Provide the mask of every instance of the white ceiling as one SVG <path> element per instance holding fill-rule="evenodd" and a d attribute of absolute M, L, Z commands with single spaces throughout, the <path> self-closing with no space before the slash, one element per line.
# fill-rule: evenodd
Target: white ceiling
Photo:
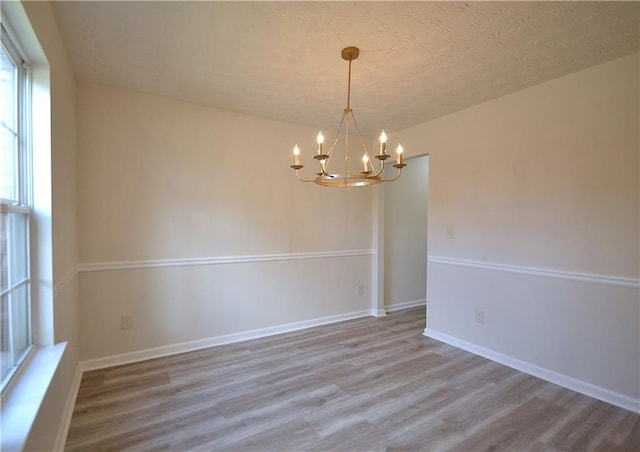
<path fill-rule="evenodd" d="M 360 57 L 353 64 L 351 105 L 365 134 L 374 134 L 381 126 L 392 132 L 597 64 L 638 51 L 640 2 L 629 2 L 193 2 L 162 2 L 54 2 L 54 10 L 78 79 L 94 81 L 205 105 L 330 130 L 336 128 L 346 101 L 347 63 L 339 56 L 343 46 L 360 47 Z"/>

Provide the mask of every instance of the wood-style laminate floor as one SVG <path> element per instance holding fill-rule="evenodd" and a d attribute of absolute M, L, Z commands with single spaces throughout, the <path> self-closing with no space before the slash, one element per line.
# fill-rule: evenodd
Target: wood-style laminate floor
<path fill-rule="evenodd" d="M 423 336 L 425 321 L 424 307 L 394 313 L 385 318 L 365 318 L 163 358 L 85 373 L 81 383 L 66 445 L 66 450 L 204 450 L 374 451 L 379 450 L 455 450 L 466 451 L 499 450 L 521 451 L 592 450 L 640 450 L 640 416 L 498 364 Z"/>

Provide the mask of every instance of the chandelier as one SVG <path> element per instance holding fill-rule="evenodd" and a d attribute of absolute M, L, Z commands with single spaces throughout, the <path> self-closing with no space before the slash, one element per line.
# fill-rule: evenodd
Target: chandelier
<path fill-rule="evenodd" d="M 398 170 L 394 178 L 385 179 L 382 175 L 385 162 L 390 156 L 386 150 L 387 137 L 383 129 L 379 139 L 380 143 L 379 152 L 375 157 L 379 163 L 377 164 L 372 160 L 353 112 L 350 106 L 351 64 L 359 55 L 359 49 L 355 47 L 347 47 L 342 50 L 342 58 L 349 62 L 348 76 L 347 105 L 344 111 L 334 139 L 327 153 L 325 149 L 324 136 L 320 130 L 317 137 L 317 153 L 312 157 L 319 162 L 319 171 L 314 179 L 303 179 L 299 173 L 303 166 L 300 161 L 300 150 L 298 146 L 293 147 L 294 163 L 290 167 L 294 169 L 299 180 L 303 182 L 314 182 L 319 185 L 333 187 L 342 187 L 365 186 L 377 184 L 381 182 L 389 182 L 397 180 L 400 176 L 402 168 L 406 166 L 403 162 L 403 148 L 399 144 L 396 150 L 396 163 L 392 166 Z M 349 133 L 351 122 L 352 122 L 363 150 L 362 160 L 362 172 L 349 172 Z M 345 130 L 344 139 L 344 159 L 342 172 L 331 172 L 332 157 L 340 138 L 343 125 Z M 333 166 L 340 166 L 339 162 Z"/>

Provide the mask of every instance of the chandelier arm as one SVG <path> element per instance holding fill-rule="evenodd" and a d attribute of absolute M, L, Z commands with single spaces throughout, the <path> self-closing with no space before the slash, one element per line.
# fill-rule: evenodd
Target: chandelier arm
<path fill-rule="evenodd" d="M 397 170 L 397 174 L 394 178 L 388 179 L 381 179 L 381 182 L 392 182 L 398 180 L 401 174 L 401 170 L 399 167 Z"/>
<path fill-rule="evenodd" d="M 347 110 L 345 110 L 340 121 L 334 140 L 329 149 L 328 156 L 329 154 L 329 156 L 326 161 L 325 168 L 328 168 L 329 164 L 330 164 L 333 153 L 333 152 L 338 141 L 340 136 L 340 131 L 341 131 L 344 120 L 347 114 Z"/>
<path fill-rule="evenodd" d="M 371 157 L 368 152 L 363 136 L 359 127 L 358 123 L 352 110 L 350 110 L 350 113 L 354 123 L 360 142 L 361 145 L 363 149 L 369 158 Z"/>
<path fill-rule="evenodd" d="M 295 170 L 297 178 L 302 182 L 316 182 L 316 180 L 314 179 L 309 180 L 305 179 L 302 178 L 299 173 L 299 170 Z"/>
<path fill-rule="evenodd" d="M 319 175 L 325 175 L 326 173 L 325 168 L 324 161 L 320 160 L 322 161 L 319 161 L 320 168 L 320 172 Z"/>
<path fill-rule="evenodd" d="M 383 172 L 384 168 L 384 160 L 383 160 L 381 161 L 380 162 L 380 166 L 378 170 L 374 172 L 372 176 L 370 177 L 378 177 Z"/>
<path fill-rule="evenodd" d="M 375 170 L 375 163 L 371 157 L 365 143 L 363 136 L 356 118 L 352 110 L 349 110 L 354 123 L 360 142 L 361 146 L 368 158 L 368 160 Z M 382 172 L 384 167 L 384 161 L 380 161 L 380 166 L 374 173 L 371 177 L 375 177 L 379 176 Z"/>
<path fill-rule="evenodd" d="M 340 135 L 340 131 L 341 131 L 344 120 L 348 113 L 348 112 L 345 108 L 345 111 L 344 111 L 338 127 L 337 130 L 334 140 L 329 150 L 329 156 L 332 153 L 339 139 Z"/>

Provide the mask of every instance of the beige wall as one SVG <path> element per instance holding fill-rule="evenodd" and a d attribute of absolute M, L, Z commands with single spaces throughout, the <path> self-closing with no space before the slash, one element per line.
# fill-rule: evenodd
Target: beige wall
<path fill-rule="evenodd" d="M 403 131 L 398 136 L 408 150 L 430 153 L 429 206 L 428 331 L 526 363 L 560 377 L 572 378 L 637 405 L 640 394 L 640 323 L 638 289 L 638 204 L 639 196 L 638 173 L 638 54 L 572 74 Z M 475 322 L 475 311 L 485 311 L 485 324 Z M 447 226 L 454 226 L 454 239 L 447 239 Z"/>
<path fill-rule="evenodd" d="M 309 149 L 314 145 L 315 130 L 89 83 L 78 84 L 79 201 L 83 358 L 90 359 L 319 318 L 371 310 L 372 193 L 367 189 L 339 190 L 298 182 L 290 168 L 293 144 Z M 120 330 L 120 315 L 133 315 L 133 330 Z M 239 263 L 218 262 L 224 258 L 236 259 L 254 255 L 258 260 Z M 328 252 L 338 255 L 297 259 L 302 254 Z M 278 262 L 264 261 L 263 256 L 283 255 Z M 153 266 L 169 259 L 173 264 L 159 269 Z M 310 154 L 301 156 L 312 173 Z M 345 252 L 365 250 L 364 254 L 343 256 Z M 357 296 L 357 285 L 368 288 L 363 295 Z M 208 261 L 194 265 L 193 258 Z"/>
<path fill-rule="evenodd" d="M 51 193 L 49 203 L 51 208 L 49 233 L 52 237 L 53 307 L 53 341 L 57 343 L 67 341 L 68 345 L 28 439 L 26 450 L 50 450 L 60 439 L 59 435 L 63 426 L 65 408 L 73 385 L 79 359 L 79 317 L 77 279 L 74 275 L 78 261 L 76 221 L 76 94 L 75 78 L 49 2 L 24 2 L 23 7 L 45 55 L 49 66 L 50 101 Z M 47 128 L 35 127 L 36 145 L 39 141 L 46 142 L 39 134 L 50 132 Z M 39 76 L 48 71 L 38 67 Z M 42 117 L 43 112 L 37 111 L 33 113 Z M 36 84 L 35 90 L 42 88 Z M 38 179 L 35 184 L 43 182 Z M 50 175 L 44 175 L 45 180 Z"/>
<path fill-rule="evenodd" d="M 80 245 L 82 262 L 99 262 L 319 251 L 370 248 L 370 194 L 365 190 L 344 191 L 324 189 L 313 184 L 300 184 L 289 167 L 294 143 L 314 145 L 314 130 L 88 83 L 81 83 L 78 102 L 80 159 Z M 305 162 L 312 174 L 310 154 Z"/>
<path fill-rule="evenodd" d="M 430 253 L 435 256 L 457 257 L 607 275 L 638 277 L 638 109 L 638 65 L 633 56 L 571 75 L 456 113 L 405 131 L 400 136 L 409 152 L 431 153 L 430 197 L 437 215 L 429 216 Z M 455 226 L 455 240 L 446 240 L 447 225 Z"/>

